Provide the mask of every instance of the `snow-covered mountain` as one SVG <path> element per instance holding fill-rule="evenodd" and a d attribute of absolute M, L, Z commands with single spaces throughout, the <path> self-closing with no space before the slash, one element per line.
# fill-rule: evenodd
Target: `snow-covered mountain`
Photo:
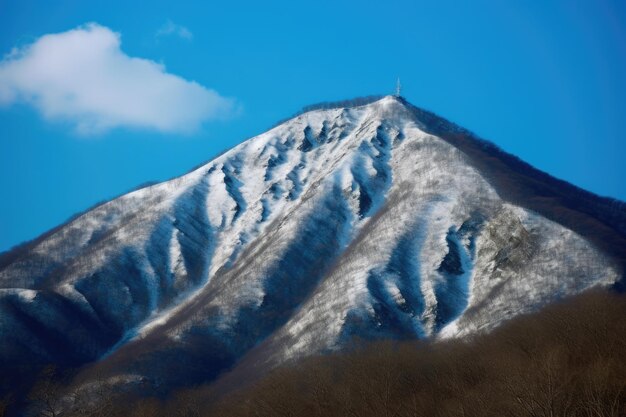
<path fill-rule="evenodd" d="M 388 96 L 354 105 L 309 111 L 239 145 L 205 165 L 181 177 L 129 193 L 104 204 L 0 258 L 0 367 L 8 374 L 26 374 L 44 362 L 76 367 L 88 363 L 83 377 L 96 373 L 128 382 L 141 381 L 155 387 L 171 387 L 213 380 L 223 371 L 238 365 L 267 366 L 344 346 L 353 338 L 402 338 L 457 337 L 492 328 L 510 317 L 534 310 L 551 301 L 598 285 L 607 286 L 623 282 L 626 263 L 626 211 L 624 203 L 592 195 L 540 172 L 468 132 L 397 97 Z"/>

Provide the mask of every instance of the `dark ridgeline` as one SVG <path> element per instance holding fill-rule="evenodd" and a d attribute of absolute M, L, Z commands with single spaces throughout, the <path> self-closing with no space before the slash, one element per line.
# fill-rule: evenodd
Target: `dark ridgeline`
<path fill-rule="evenodd" d="M 513 155 L 506 152 L 493 143 L 480 138 L 471 132 L 431 112 L 416 107 L 402 99 L 405 106 L 411 110 L 417 121 L 422 123 L 426 131 L 443 139 L 463 152 L 505 200 L 538 213 L 545 217 L 574 231 L 588 239 L 605 252 L 610 254 L 619 261 L 621 265 L 626 266 L 626 203 L 613 198 L 599 196 L 537 169 Z M 617 288 L 621 291 L 626 290 L 626 272 Z"/>

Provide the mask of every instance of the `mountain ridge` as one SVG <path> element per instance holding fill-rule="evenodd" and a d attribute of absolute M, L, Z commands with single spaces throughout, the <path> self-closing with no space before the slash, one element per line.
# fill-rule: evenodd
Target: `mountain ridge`
<path fill-rule="evenodd" d="M 212 380 L 250 355 L 269 366 L 330 349 L 340 349 L 351 337 L 390 338 L 457 337 L 495 327 L 503 320 L 595 285 L 613 285 L 624 278 L 625 205 L 584 192 L 574 193 L 559 182 L 496 148 L 487 146 L 470 132 L 396 97 L 386 96 L 359 106 L 316 109 L 299 115 L 239 145 L 183 176 L 123 195 L 93 209 L 22 248 L 22 254 L 0 269 L 0 328 L 13 331 L 0 348 L 0 364 L 8 370 L 25 357 L 70 366 L 87 365 L 78 380 L 88 381 L 97 373 L 133 384 L 145 380 L 162 390 Z M 174 362 L 181 369 L 175 374 L 167 370 Z"/>
<path fill-rule="evenodd" d="M 493 142 L 482 138 L 474 132 L 455 123 L 429 110 L 415 106 L 403 97 L 393 96 L 405 105 L 411 107 L 415 113 L 425 115 L 428 119 L 437 120 L 442 124 L 453 126 L 455 130 L 470 137 L 492 151 L 497 152 L 500 156 L 504 156 L 507 160 L 520 165 L 525 169 L 530 169 L 541 176 L 546 177 L 562 186 L 567 187 L 568 192 L 584 194 L 586 198 L 602 200 L 604 204 L 615 206 L 618 210 L 626 211 L 626 202 L 614 197 L 598 194 L 590 191 L 554 176 L 543 170 L 536 168 L 518 157 L 506 151 Z M 208 164 L 231 149 L 225 149 L 215 154 L 211 159 L 203 161 L 184 173 L 162 181 L 149 180 L 109 199 L 100 201 L 71 215 L 64 221 L 50 229 L 45 231 L 31 239 L 27 239 L 12 246 L 0 252 L 0 270 L 13 260 L 15 253 L 31 247 L 60 229 L 79 217 L 100 206 L 125 195 L 163 182 L 171 181 L 184 176 Z M 301 115 L 310 111 L 357 107 L 373 103 L 389 96 L 381 95 L 370 95 L 343 100 L 323 102 L 305 106 L 298 112 L 271 125 L 270 130 Z M 626 221 L 621 221 L 621 231 L 626 235 Z M 433 134 L 442 134 L 445 132 L 432 129 Z M 458 138 L 453 144 L 458 144 Z M 453 138 L 443 138 L 450 139 L 452 144 Z M 252 138 L 243 141 L 242 143 Z"/>

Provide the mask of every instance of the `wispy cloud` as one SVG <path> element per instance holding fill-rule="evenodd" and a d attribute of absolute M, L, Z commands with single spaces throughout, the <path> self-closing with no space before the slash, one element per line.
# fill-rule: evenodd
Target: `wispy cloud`
<path fill-rule="evenodd" d="M 100 132 L 119 127 L 141 128 L 167 132 L 194 132 L 204 121 L 231 116 L 234 111 L 234 100 L 222 97 L 215 91 L 167 72 L 164 66 L 150 60 L 128 56 L 121 49 L 121 35 L 100 25 L 92 23 L 63 33 L 44 35 L 28 46 L 11 51 L 0 63 L 0 105 L 8 106 L 17 102 L 25 102 L 36 108 L 49 120 L 64 120 L 73 123 L 78 132 L 85 133 Z"/>
<path fill-rule="evenodd" d="M 165 24 L 159 28 L 156 34 L 157 38 L 167 36 L 176 36 L 182 39 L 189 41 L 193 40 L 193 35 L 191 31 L 187 27 L 180 25 L 176 24 L 170 20 L 167 20 Z"/>

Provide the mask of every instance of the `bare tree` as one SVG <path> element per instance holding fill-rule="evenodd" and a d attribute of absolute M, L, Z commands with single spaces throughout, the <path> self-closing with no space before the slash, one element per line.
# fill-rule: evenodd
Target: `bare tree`
<path fill-rule="evenodd" d="M 28 397 L 37 415 L 44 417 L 58 417 L 61 409 L 61 391 L 62 387 L 58 380 L 55 366 L 49 365 L 42 371 L 38 380 L 31 391 Z"/>

